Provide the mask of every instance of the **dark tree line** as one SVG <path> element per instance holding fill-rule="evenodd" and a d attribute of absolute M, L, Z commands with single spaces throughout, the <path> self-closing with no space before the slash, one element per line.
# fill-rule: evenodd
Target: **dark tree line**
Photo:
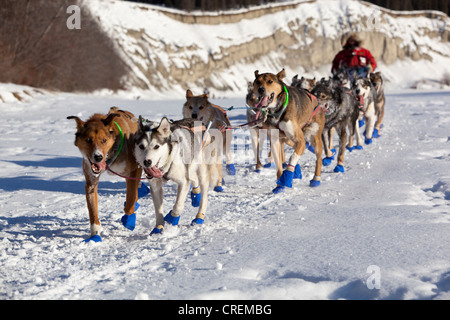
<path fill-rule="evenodd" d="M 128 0 L 131 1 L 159 5 L 171 8 L 175 8 L 187 11 L 197 10 L 208 11 L 213 11 L 235 9 L 270 3 L 282 2 L 282 0 Z M 365 0 L 367 1 L 392 10 L 438 10 L 450 15 L 450 0 Z"/>

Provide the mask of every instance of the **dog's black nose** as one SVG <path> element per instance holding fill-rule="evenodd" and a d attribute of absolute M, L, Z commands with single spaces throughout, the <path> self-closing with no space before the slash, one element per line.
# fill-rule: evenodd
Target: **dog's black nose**
<path fill-rule="evenodd" d="M 360 89 L 356 89 L 356 94 L 359 95 L 360 93 Z"/>
<path fill-rule="evenodd" d="M 94 160 L 99 163 L 100 162 L 103 160 L 103 156 L 101 154 L 98 154 L 94 155 Z"/>
<path fill-rule="evenodd" d="M 258 91 L 260 94 L 264 94 L 265 93 L 265 89 L 262 85 L 261 87 L 259 87 Z"/>
<path fill-rule="evenodd" d="M 144 166 L 148 168 L 151 167 L 152 161 L 150 160 L 145 160 L 144 162 Z"/>
<path fill-rule="evenodd" d="M 197 114 L 195 113 L 193 113 L 192 116 L 193 119 L 197 119 Z"/>

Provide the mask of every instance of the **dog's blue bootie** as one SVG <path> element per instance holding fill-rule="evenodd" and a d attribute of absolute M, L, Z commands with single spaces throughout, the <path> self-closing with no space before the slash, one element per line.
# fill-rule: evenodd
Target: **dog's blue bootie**
<path fill-rule="evenodd" d="M 195 187 L 197 188 L 193 188 L 191 192 L 191 203 L 193 207 L 198 207 L 200 206 L 201 196 L 200 187 Z"/>
<path fill-rule="evenodd" d="M 193 219 L 192 223 L 191 221 L 191 226 L 200 225 L 202 225 L 204 222 L 205 215 L 201 213 L 198 213 L 195 219 Z"/>
<path fill-rule="evenodd" d="M 346 149 L 350 152 L 352 152 L 355 148 L 353 145 L 352 147 L 346 146 Z"/>
<path fill-rule="evenodd" d="M 363 118 L 362 120 L 358 120 L 358 124 L 360 128 L 365 125 L 365 119 Z"/>
<path fill-rule="evenodd" d="M 274 194 L 283 193 L 285 189 L 285 187 L 283 186 L 278 185 L 277 187 L 272 190 L 272 191 Z"/>
<path fill-rule="evenodd" d="M 377 138 L 381 135 L 379 135 L 379 130 L 378 129 L 374 129 L 373 132 L 373 138 Z"/>
<path fill-rule="evenodd" d="M 310 179 L 310 187 L 316 187 L 320 186 L 321 182 L 320 180 L 316 180 L 312 179 L 311 181 Z"/>
<path fill-rule="evenodd" d="M 277 181 L 277 185 L 287 187 L 292 188 L 292 184 L 294 176 L 294 172 L 295 168 L 292 166 L 290 165 L 289 164 L 287 169 L 283 171 L 283 173 Z"/>
<path fill-rule="evenodd" d="M 236 174 L 236 170 L 234 164 L 227 164 L 226 167 L 227 173 L 230 175 L 234 175 Z"/>
<path fill-rule="evenodd" d="M 173 226 L 177 226 L 179 222 L 180 218 L 180 216 L 176 217 L 172 216 L 172 209 L 164 218 L 164 220 Z"/>
<path fill-rule="evenodd" d="M 222 186 L 219 185 L 213 188 L 215 189 L 212 189 L 216 192 L 223 192 L 224 190 Z"/>
<path fill-rule="evenodd" d="M 136 219 L 136 214 L 134 213 L 130 215 L 124 215 L 121 219 L 121 221 L 124 227 L 132 231 L 135 229 Z"/>
<path fill-rule="evenodd" d="M 334 168 L 334 172 L 341 172 L 343 173 L 344 171 L 344 167 L 341 165 L 339 164 Z"/>
<path fill-rule="evenodd" d="M 163 226 L 161 225 L 157 227 L 156 227 L 151 231 L 150 236 L 157 235 L 158 235 L 162 234 L 163 230 Z"/>
<path fill-rule="evenodd" d="M 331 150 L 333 153 L 331 157 L 327 157 L 322 160 L 322 162 L 323 166 L 327 166 L 331 165 L 332 161 L 336 159 L 335 158 L 336 150 L 334 149 Z"/>
<path fill-rule="evenodd" d="M 358 145 L 354 147 L 356 150 L 363 150 L 364 149 L 363 146 L 359 145 Z"/>
<path fill-rule="evenodd" d="M 265 168 L 275 168 L 275 164 L 274 162 L 271 162 L 267 163 L 264 165 L 262 166 Z"/>
<path fill-rule="evenodd" d="M 140 188 L 138 188 L 138 198 L 141 198 L 145 196 L 150 193 L 150 189 L 147 185 L 142 182 Z"/>
<path fill-rule="evenodd" d="M 366 137 L 365 138 L 365 144 L 368 145 L 372 144 L 373 140 L 374 139 L 370 139 Z"/>
<path fill-rule="evenodd" d="M 83 241 L 87 243 L 91 241 L 98 243 L 96 242 L 102 242 L 102 238 L 98 235 L 95 235 L 91 237 Z"/>
<path fill-rule="evenodd" d="M 310 145 L 307 141 L 306 143 L 306 146 L 307 150 L 308 150 L 313 153 L 315 153 L 315 149 L 314 146 Z"/>
<path fill-rule="evenodd" d="M 298 163 L 295 167 L 294 173 L 294 177 L 292 178 L 297 179 L 302 179 L 302 175 L 301 168 L 299 164 Z"/>

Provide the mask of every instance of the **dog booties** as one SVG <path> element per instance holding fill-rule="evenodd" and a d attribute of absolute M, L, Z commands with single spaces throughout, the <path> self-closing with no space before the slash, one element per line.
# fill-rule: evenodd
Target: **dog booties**
<path fill-rule="evenodd" d="M 285 187 L 283 186 L 278 185 L 277 187 L 272 190 L 272 191 L 274 194 L 283 193 L 285 191 Z"/>
<path fill-rule="evenodd" d="M 180 216 L 176 217 L 172 216 L 172 210 L 164 217 L 164 221 L 168 222 L 169 224 L 173 226 L 177 226 L 179 222 L 180 218 Z"/>
<path fill-rule="evenodd" d="M 334 172 L 343 172 L 341 173 L 345 172 L 344 169 L 345 168 L 341 165 L 339 164 L 334 168 Z"/>
<path fill-rule="evenodd" d="M 288 165 L 287 169 L 283 171 L 282 175 L 280 177 L 277 181 L 276 183 L 280 186 L 292 188 L 292 184 L 294 176 L 295 167 Z"/>
<path fill-rule="evenodd" d="M 150 236 L 162 234 L 162 233 L 164 229 L 165 228 L 161 225 L 159 225 L 153 229 L 150 234 Z"/>
<path fill-rule="evenodd" d="M 87 243 L 91 241 L 98 243 L 96 242 L 102 242 L 102 237 L 101 239 L 100 235 L 95 235 L 91 237 L 83 241 Z"/>
<path fill-rule="evenodd" d="M 226 168 L 228 175 L 234 175 L 236 174 L 236 170 L 234 164 L 228 164 L 227 163 Z"/>
<path fill-rule="evenodd" d="M 192 188 L 191 193 L 191 205 L 194 207 L 199 207 L 200 205 L 201 197 L 201 193 L 199 185 L 198 187 Z"/>
<path fill-rule="evenodd" d="M 130 215 L 124 215 L 121 219 L 121 221 L 124 227 L 132 231 L 135 229 L 136 219 L 136 214 L 134 213 Z"/>
<path fill-rule="evenodd" d="M 191 225 L 192 226 L 198 225 L 202 225 L 204 222 L 205 215 L 201 213 L 198 213 L 195 219 L 192 220 Z"/>

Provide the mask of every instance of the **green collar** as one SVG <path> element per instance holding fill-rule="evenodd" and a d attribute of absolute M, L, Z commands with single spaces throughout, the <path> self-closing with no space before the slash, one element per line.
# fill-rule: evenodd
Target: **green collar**
<path fill-rule="evenodd" d="M 288 106 L 289 100 L 289 94 L 287 89 L 285 85 L 283 85 L 285 93 L 286 93 L 286 100 L 284 105 L 283 108 L 284 109 Z"/>
<path fill-rule="evenodd" d="M 124 137 L 123 132 L 121 128 L 115 120 L 114 123 L 117 127 L 119 131 L 121 140 L 120 143 L 118 151 L 116 153 L 112 159 L 108 161 L 108 165 L 111 165 L 117 158 L 121 152 L 124 144 Z"/>

